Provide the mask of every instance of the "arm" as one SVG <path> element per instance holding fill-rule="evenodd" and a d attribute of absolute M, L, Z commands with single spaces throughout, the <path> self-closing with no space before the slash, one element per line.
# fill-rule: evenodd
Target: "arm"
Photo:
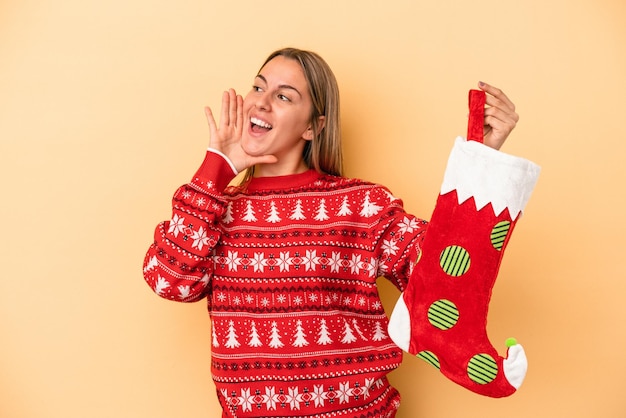
<path fill-rule="evenodd" d="M 184 302 L 191 302 L 199 300 L 205 296 L 213 269 L 212 252 L 220 237 L 219 220 L 225 209 L 225 203 L 221 192 L 236 174 L 229 161 L 213 150 L 209 150 L 202 165 L 190 183 L 179 188 L 173 198 L 172 220 L 162 222 L 156 227 L 153 243 L 149 248 L 144 260 L 144 277 L 149 286 L 160 296 L 166 299 Z"/>
<path fill-rule="evenodd" d="M 379 270 L 383 277 L 389 280 L 401 291 L 405 290 L 414 265 L 421 253 L 421 247 L 428 225 L 427 221 L 407 213 L 404 209 L 402 201 L 394 196 L 381 186 L 372 191 L 372 199 L 381 202 L 387 202 L 382 215 L 374 230 L 375 244 L 374 254 L 379 264 Z"/>

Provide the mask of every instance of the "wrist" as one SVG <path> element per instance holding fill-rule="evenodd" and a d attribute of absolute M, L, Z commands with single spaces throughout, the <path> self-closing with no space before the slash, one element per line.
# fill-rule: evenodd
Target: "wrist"
<path fill-rule="evenodd" d="M 232 161 L 222 152 L 214 148 L 210 147 L 208 147 L 207 151 L 218 155 L 224 159 L 225 161 L 230 167 L 235 175 L 239 174 L 239 172 Z"/>

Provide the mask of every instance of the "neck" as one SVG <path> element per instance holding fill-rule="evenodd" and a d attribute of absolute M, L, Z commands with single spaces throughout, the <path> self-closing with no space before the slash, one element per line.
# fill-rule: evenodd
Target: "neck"
<path fill-rule="evenodd" d="M 267 177 L 284 176 L 296 174 L 300 174 L 304 172 L 309 170 L 309 168 L 303 160 L 299 160 L 293 163 L 285 163 L 281 164 L 280 162 L 272 164 L 259 164 L 255 166 L 253 177 Z"/>

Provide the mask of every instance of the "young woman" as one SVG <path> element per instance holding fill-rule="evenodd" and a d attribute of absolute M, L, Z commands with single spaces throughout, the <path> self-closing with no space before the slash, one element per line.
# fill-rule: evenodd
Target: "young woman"
<path fill-rule="evenodd" d="M 273 52 L 261 67 L 245 100 L 232 89 L 224 93 L 218 124 L 209 108 L 205 109 L 210 129 L 210 144 L 204 161 L 190 182 L 174 194 L 172 220 L 159 224 L 144 263 L 144 279 L 161 298 L 190 303 L 206 298 L 212 325 L 212 372 L 224 417 L 393 417 L 399 405 L 399 393 L 388 383 L 386 375 L 401 363 L 401 351 L 386 334 L 388 321 L 377 292 L 376 279 L 382 275 L 404 291 L 428 223 L 403 211 L 402 202 L 381 185 L 342 177 L 342 164 L 338 88 L 330 67 L 315 53 L 289 48 Z M 481 82 L 479 87 L 487 93 L 484 144 L 498 150 L 519 119 L 511 102 L 500 90 Z M 234 187 L 227 187 L 236 175 L 247 170 L 241 183 Z"/>

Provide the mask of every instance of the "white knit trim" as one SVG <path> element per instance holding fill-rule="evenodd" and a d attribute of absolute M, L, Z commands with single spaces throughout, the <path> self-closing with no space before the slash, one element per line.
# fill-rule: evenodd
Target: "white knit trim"
<path fill-rule="evenodd" d="M 457 137 L 449 158 L 441 189 L 441 194 L 445 194 L 453 190 L 457 191 L 459 205 L 473 196 L 478 210 L 491 203 L 497 217 L 507 207 L 512 219 L 516 219 L 527 203 L 533 190 L 539 175 L 540 167 L 529 160 L 503 153 L 476 141 L 468 141 L 464 138 Z"/>
<path fill-rule="evenodd" d="M 206 150 L 208 151 L 216 154 L 220 156 L 228 163 L 232 170 L 235 175 L 239 174 L 239 173 L 232 162 L 226 155 L 219 151 L 210 147 Z"/>
<path fill-rule="evenodd" d="M 527 372 L 528 364 L 524 349 L 521 345 L 517 344 L 509 348 L 507 358 L 503 360 L 503 366 L 505 377 L 510 384 L 517 389 L 519 389 L 525 378 Z"/>
<path fill-rule="evenodd" d="M 388 325 L 388 333 L 393 342 L 400 348 L 405 351 L 408 352 L 410 344 L 411 332 L 411 317 L 403 298 L 403 294 L 402 292 L 392 312 Z"/>

